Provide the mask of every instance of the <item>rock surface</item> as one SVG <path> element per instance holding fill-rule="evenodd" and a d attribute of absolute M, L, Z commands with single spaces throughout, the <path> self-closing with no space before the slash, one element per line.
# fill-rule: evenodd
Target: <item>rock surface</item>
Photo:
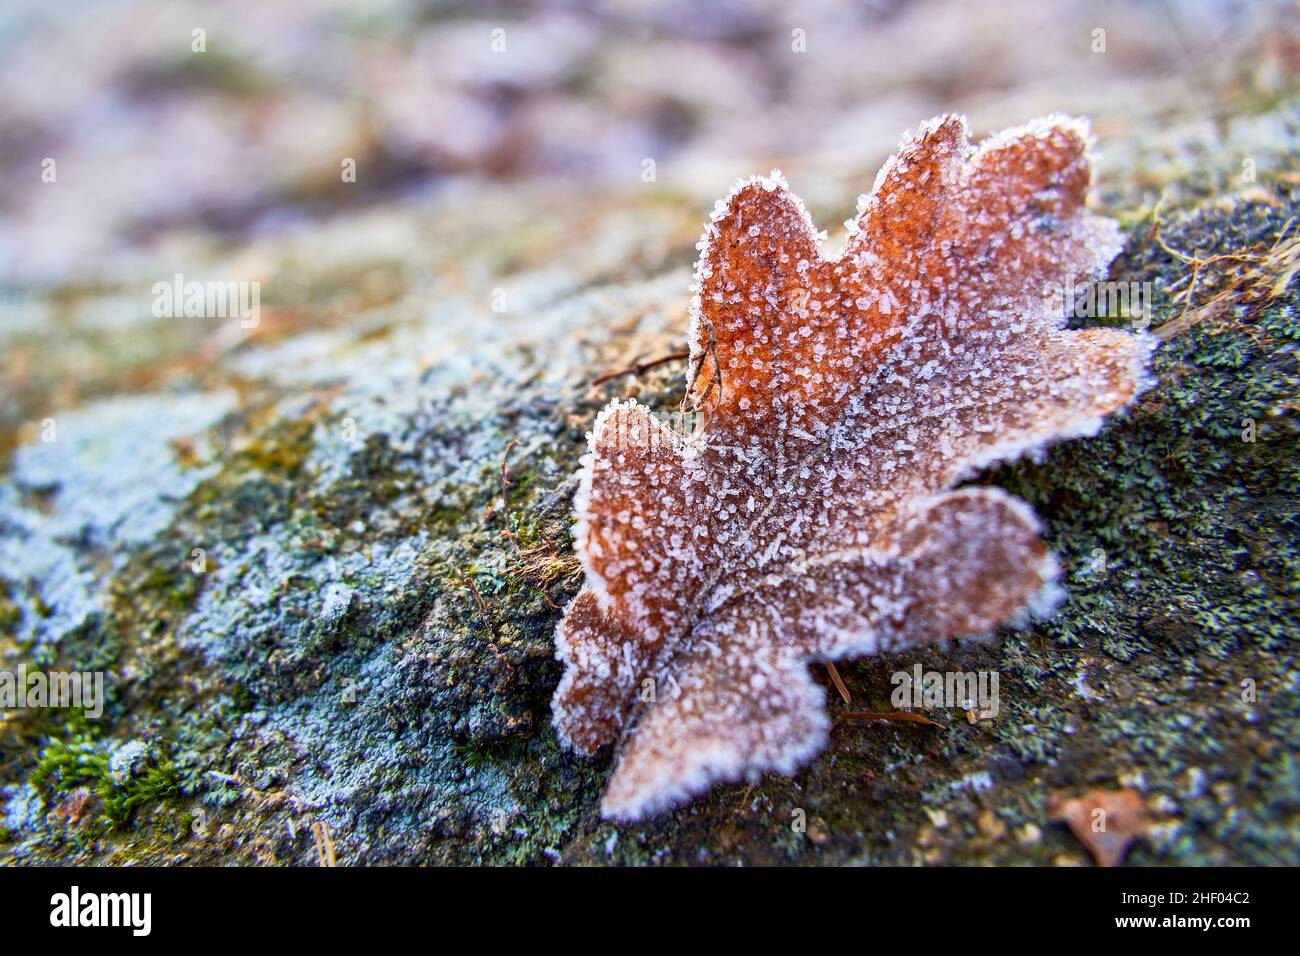
<path fill-rule="evenodd" d="M 0 506 L 0 667 L 106 671 L 110 699 L 100 720 L 54 710 L 6 712 L 0 725 L 0 861 L 314 864 L 326 830 L 342 863 L 1077 863 L 1089 854 L 1049 809 L 1054 797 L 1105 789 L 1138 793 L 1150 824 L 1128 853 L 1128 863 L 1300 863 L 1300 695 L 1296 641 L 1300 475 L 1294 220 L 1300 212 L 1300 110 L 1286 98 L 1228 116 L 1217 130 L 1175 123 L 1105 138 L 1096 207 L 1123 222 L 1129 242 L 1110 279 L 1150 284 L 1155 297 L 1145 318 L 1107 313 L 1080 324 L 1148 322 L 1163 333 L 1152 390 L 1098 435 L 984 476 L 1034 505 L 1064 569 L 1065 603 L 1051 620 L 980 643 L 841 664 L 851 704 L 831 695 L 831 746 L 800 774 L 726 788 L 639 826 L 603 822 L 597 809 L 609 758 L 580 759 L 559 747 L 548 717 L 558 674 L 552 631 L 581 580 L 568 537 L 574 472 L 596 411 L 619 394 L 671 413 L 682 399 L 680 362 L 592 387 L 600 374 L 682 348 L 694 245 L 708 209 L 731 179 L 594 189 L 548 183 L 465 185 L 274 235 L 164 249 L 86 282 L 25 291 L 5 301 Z M 952 710 L 922 712 L 935 724 L 863 718 L 891 710 L 892 673 L 923 669 L 1000 673 L 1000 713 L 983 721 Z M 261 322 L 152 317 L 149 287 L 174 270 L 197 276 L 263 275 Z M 822 222 L 845 219 L 888 147 L 874 155 L 810 159 L 785 170 Z M 1252 256 L 1189 264 L 1176 254 Z M 1242 182 L 1242 156 L 1254 160 L 1254 181 Z"/>

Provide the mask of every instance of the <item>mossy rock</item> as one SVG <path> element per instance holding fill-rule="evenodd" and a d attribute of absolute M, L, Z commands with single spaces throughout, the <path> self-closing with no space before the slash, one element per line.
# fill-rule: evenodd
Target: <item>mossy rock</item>
<path fill-rule="evenodd" d="M 840 665 L 853 708 L 832 704 L 836 725 L 829 748 L 797 775 L 724 788 L 640 826 L 612 825 L 597 814 L 609 757 L 584 760 L 561 749 L 549 724 L 549 700 L 560 674 L 552 637 L 562 606 L 581 586 L 568 513 L 585 432 L 607 399 L 625 393 L 666 412 L 682 400 L 680 363 L 590 387 L 600 373 L 681 347 L 692 245 L 706 210 L 666 190 L 595 196 L 539 190 L 516 199 L 517 212 L 484 227 L 475 195 L 390 211 L 394 231 L 412 228 L 453 250 L 430 268 L 427 250 L 379 265 L 361 311 L 282 316 L 193 374 L 187 337 L 172 356 L 178 385 L 118 404 L 81 394 L 74 408 L 35 392 L 21 396 L 23 420 L 55 419 L 62 437 L 45 448 L 31 431 L 6 437 L 10 458 L 0 492 L 0 665 L 108 671 L 106 715 L 94 723 L 61 713 L 15 713 L 0 728 L 0 859 L 19 862 L 313 863 L 326 830 L 342 863 L 1042 863 L 1086 861 L 1085 849 L 1051 817 L 1050 796 L 1105 786 L 1139 792 L 1153 822 L 1130 861 L 1175 864 L 1300 862 L 1300 703 L 1295 686 L 1300 474 L 1295 283 L 1267 289 L 1211 265 L 1192 303 L 1177 298 L 1193 270 L 1172 251 L 1265 253 L 1285 240 L 1298 205 L 1294 180 L 1269 174 L 1240 194 L 1224 186 L 1237 158 L 1224 154 L 1217 169 L 1159 207 L 1140 169 L 1107 169 L 1099 196 L 1130 236 L 1111 279 L 1154 284 L 1153 327 L 1177 328 L 1156 354 L 1152 388 L 1097 435 L 981 476 L 1032 503 L 1063 566 L 1067 599 L 1052 618 L 993 640 Z M 934 725 L 853 719 L 848 712 L 890 710 L 891 674 L 919 662 L 931 670 L 998 670 L 1003 708 L 993 721 L 946 714 Z M 322 228 L 319 276 L 286 248 L 277 278 L 331 295 L 356 272 L 329 249 L 338 234 Z M 103 395 L 132 392 L 131 359 L 108 339 Z M 129 777 L 112 776 L 112 757 L 135 742 L 149 755 Z M 638 221 L 643 233 L 619 241 L 592 225 Z M 830 171 L 853 196 L 860 171 Z M 509 309 L 491 313 L 492 289 L 505 288 Z M 1290 123 L 1286 106 L 1253 127 Z M 412 277 L 437 273 L 433 290 Z"/>

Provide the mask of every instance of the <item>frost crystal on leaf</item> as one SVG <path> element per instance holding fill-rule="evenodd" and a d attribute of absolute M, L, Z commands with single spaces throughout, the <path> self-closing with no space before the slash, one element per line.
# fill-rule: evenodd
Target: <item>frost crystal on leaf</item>
<path fill-rule="evenodd" d="M 1054 586 L 1055 568 L 1029 507 L 995 488 L 949 490 L 976 470 L 1063 438 L 1093 433 L 1140 390 L 1150 340 L 1118 330 L 1067 331 L 1049 290 L 1100 278 L 1122 244 L 1116 223 L 1083 210 L 1091 175 L 1086 124 L 1057 115 L 969 146 L 964 118 L 948 115 L 923 126 L 882 169 L 838 258 L 823 257 L 811 219 L 778 173 L 740 183 L 717 207 L 703 236 L 691 312 L 691 397 L 703 416 L 695 435 L 679 436 L 634 402 L 613 402 L 597 418 L 583 462 L 576 539 L 588 580 L 557 631 L 557 654 L 567 667 L 552 705 L 561 740 L 583 753 L 616 743 L 616 765 L 601 807 L 607 816 L 632 820 L 654 813 L 723 781 L 793 770 L 823 747 L 829 730 L 822 689 L 809 678 L 808 662 L 899 650 L 958 636 L 985 634 L 1041 602 Z"/>

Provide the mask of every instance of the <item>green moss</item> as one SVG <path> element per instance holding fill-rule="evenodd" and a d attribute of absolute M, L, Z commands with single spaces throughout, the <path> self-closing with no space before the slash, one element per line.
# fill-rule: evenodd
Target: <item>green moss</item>
<path fill-rule="evenodd" d="M 129 823 L 136 809 L 151 802 L 166 801 L 178 796 L 179 777 L 174 765 L 169 759 L 147 767 L 138 775 L 122 785 L 110 785 L 102 779 L 97 791 L 104 803 L 106 816 L 111 825 L 117 828 L 125 828 Z"/>
<path fill-rule="evenodd" d="M 314 446 L 314 434 L 315 422 L 310 418 L 282 420 L 262 432 L 246 446 L 238 450 L 229 461 L 229 468 L 241 471 L 258 471 L 284 479 L 293 479 L 299 474 L 303 465 Z"/>
<path fill-rule="evenodd" d="M 77 738 L 68 743 L 56 738 L 50 740 L 42 752 L 28 782 L 37 789 L 60 793 L 70 792 L 78 787 L 97 784 L 108 773 L 108 756 L 99 750 L 94 740 L 89 738 Z"/>
<path fill-rule="evenodd" d="M 180 519 L 198 521 L 208 530 L 208 537 L 232 538 L 249 526 L 267 527 L 288 517 L 302 490 L 301 472 L 315 445 L 314 434 L 316 416 L 279 420 L 261 427 L 255 419 L 273 412 L 271 408 L 256 414 L 250 413 L 242 424 L 253 432 L 252 437 L 235 443 L 235 447 L 224 456 L 220 472 L 200 485 L 185 506 Z"/>
<path fill-rule="evenodd" d="M 179 776 L 171 759 L 150 760 L 141 770 L 118 779 L 110 770 L 110 757 L 91 732 L 86 731 L 67 740 L 54 737 L 46 745 L 29 777 L 29 784 L 48 795 L 68 794 L 82 787 L 88 788 L 101 802 L 102 810 L 99 823 L 111 831 L 128 828 L 136 809 L 150 803 L 170 800 L 179 794 Z"/>

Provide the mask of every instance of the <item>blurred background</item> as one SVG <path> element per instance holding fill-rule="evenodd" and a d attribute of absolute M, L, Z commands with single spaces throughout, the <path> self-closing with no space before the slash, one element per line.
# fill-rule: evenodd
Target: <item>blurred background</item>
<path fill-rule="evenodd" d="M 652 158 L 657 179 L 716 197 L 736 176 L 809 156 L 879 162 L 904 130 L 941 111 L 966 111 L 976 134 L 1056 110 L 1090 115 L 1101 138 L 1116 139 L 1177 113 L 1210 125 L 1281 95 L 1300 62 L 1300 17 L 1293 2 L 1221 0 L 938 0 L 647 2 L 418 2 L 414 0 L 233 0 L 220 3 L 143 0 L 5 0 L 0 18 L 0 281 L 28 285 L 90 280 L 119 258 L 180 232 L 239 239 L 357 207 L 479 180 L 636 184 Z M 40 178 L 47 158 L 56 162 L 57 190 Z M 343 182 L 341 163 L 355 160 L 356 182 Z"/>

